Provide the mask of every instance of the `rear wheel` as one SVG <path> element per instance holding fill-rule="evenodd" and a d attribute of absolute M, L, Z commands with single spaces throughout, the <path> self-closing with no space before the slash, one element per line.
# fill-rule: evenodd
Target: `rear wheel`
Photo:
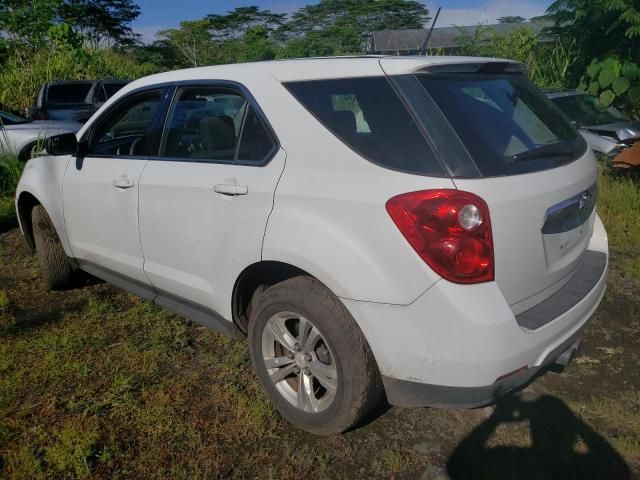
<path fill-rule="evenodd" d="M 372 412 L 382 398 L 382 384 L 376 363 L 365 339 L 356 323 L 341 302 L 323 285 L 313 278 L 301 276 L 286 280 L 269 288 L 256 300 L 249 327 L 249 341 L 251 358 L 260 383 L 281 414 L 297 426 L 312 433 L 325 435 L 343 432 L 351 428 Z"/>
<path fill-rule="evenodd" d="M 75 269 L 71 261 L 66 255 L 53 224 L 45 209 L 40 205 L 36 205 L 32 211 L 32 222 L 34 239 L 41 272 L 47 285 L 50 290 L 58 290 L 73 285 Z"/>

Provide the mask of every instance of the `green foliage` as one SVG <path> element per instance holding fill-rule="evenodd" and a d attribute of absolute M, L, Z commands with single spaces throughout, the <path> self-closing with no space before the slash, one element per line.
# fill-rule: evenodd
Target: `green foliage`
<path fill-rule="evenodd" d="M 55 37 L 61 34 L 69 39 L 72 33 L 94 47 L 101 45 L 129 45 L 136 37 L 129 24 L 138 17 L 140 10 L 133 0 L 4 0 L 0 4 L 0 30 L 7 36 L 2 43 L 6 50 L 32 51 L 55 44 Z M 52 36 L 51 29 L 64 24 L 67 31 L 54 31 Z"/>
<path fill-rule="evenodd" d="M 504 17 L 500 17 L 497 19 L 498 23 L 522 23 L 526 21 L 526 18 L 525 18 L 521 16 L 502 16 Z"/>
<path fill-rule="evenodd" d="M 601 108 L 606 108 L 614 105 L 628 114 L 637 117 L 640 113 L 640 69 L 637 64 L 614 57 L 609 57 L 601 60 L 594 58 L 587 68 L 578 88 L 598 97 Z"/>
<path fill-rule="evenodd" d="M 304 56 L 319 56 L 363 53 L 370 50 L 372 33 L 379 30 L 409 28 L 421 28 L 429 20 L 428 9 L 420 2 L 409 0 L 322 0 L 317 4 L 308 5 L 294 12 L 291 20 L 279 31 L 283 38 L 288 41 L 284 49 L 280 54 L 281 57 Z"/>
<path fill-rule="evenodd" d="M 506 58 L 522 62 L 526 65 L 530 77 L 539 86 L 545 88 L 562 88 L 566 86 L 567 75 L 575 61 L 577 54 L 577 48 L 575 42 L 565 42 L 559 41 L 551 45 L 539 44 L 535 33 L 529 26 L 524 25 L 506 34 L 499 34 L 494 28 L 479 24 L 470 35 L 460 28 L 461 35 L 458 40 L 462 44 L 461 54 L 475 56 Z"/>
<path fill-rule="evenodd" d="M 584 73 L 593 58 L 605 59 L 609 57 L 619 58 L 636 64 L 640 64 L 640 51 L 637 44 L 640 34 L 640 2 L 636 0 L 555 0 L 547 10 L 547 19 L 554 22 L 554 26 L 547 32 L 563 40 L 575 41 L 580 47 L 580 53 L 571 72 L 571 81 L 577 81 Z M 595 71 L 587 72 L 590 78 L 595 78 Z"/>
<path fill-rule="evenodd" d="M 52 50 L 42 49 L 27 57 L 17 54 L 11 56 L 0 71 L 0 102 L 5 109 L 21 112 L 33 104 L 37 91 L 43 83 L 58 80 L 69 80 L 92 79 L 110 77 L 128 79 L 134 79 L 154 72 L 158 69 L 151 64 L 135 62 L 131 57 L 112 49 L 101 49 L 85 48 L 77 49 L 61 48 Z"/>

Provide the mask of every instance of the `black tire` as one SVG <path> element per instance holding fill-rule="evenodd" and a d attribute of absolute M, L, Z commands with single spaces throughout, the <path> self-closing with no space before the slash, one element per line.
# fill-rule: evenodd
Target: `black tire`
<path fill-rule="evenodd" d="M 249 346 L 251 359 L 260 384 L 279 412 L 292 423 L 304 430 L 319 435 L 328 435 L 344 432 L 356 426 L 373 412 L 380 403 L 384 393 L 379 370 L 367 342 L 355 321 L 339 299 L 317 280 L 305 275 L 286 280 L 267 289 L 255 299 L 249 325 Z M 271 380 L 263 351 L 263 333 L 269 321 L 276 313 L 289 312 L 303 316 L 320 332 L 330 351 L 332 365 L 337 371 L 337 387 L 332 401 L 323 411 L 308 412 L 296 407 L 276 388 L 276 384 Z M 286 380 L 298 383 L 299 373 Z"/>
<path fill-rule="evenodd" d="M 75 269 L 73 263 L 66 255 L 53 224 L 45 209 L 40 205 L 36 205 L 32 211 L 32 222 L 34 239 L 41 272 L 47 285 L 50 290 L 57 290 L 67 288 L 73 285 L 75 274 Z"/>

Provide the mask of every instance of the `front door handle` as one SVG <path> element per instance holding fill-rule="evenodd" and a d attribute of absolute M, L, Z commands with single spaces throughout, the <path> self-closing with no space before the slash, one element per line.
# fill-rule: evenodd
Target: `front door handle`
<path fill-rule="evenodd" d="M 134 186 L 134 181 L 128 178 L 116 178 L 118 179 L 114 179 L 113 183 L 114 187 L 121 189 L 126 189 L 130 188 Z"/>
<path fill-rule="evenodd" d="M 244 185 L 219 184 L 218 184 L 213 187 L 215 192 L 223 195 L 230 196 L 247 195 L 248 191 L 248 187 Z"/>

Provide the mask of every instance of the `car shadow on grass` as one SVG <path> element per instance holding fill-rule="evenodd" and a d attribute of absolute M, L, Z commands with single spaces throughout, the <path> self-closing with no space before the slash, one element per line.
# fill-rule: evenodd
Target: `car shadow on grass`
<path fill-rule="evenodd" d="M 532 401 L 527 401 L 516 395 L 502 399 L 490 417 L 477 427 L 457 445 L 447 462 L 447 474 L 451 480 L 476 479 L 609 479 L 625 480 L 631 478 L 630 469 L 623 459 L 607 441 L 573 413 L 563 401 L 551 395 L 544 395 Z M 529 422 L 530 447 L 495 445 L 491 440 L 500 425 Z"/>

